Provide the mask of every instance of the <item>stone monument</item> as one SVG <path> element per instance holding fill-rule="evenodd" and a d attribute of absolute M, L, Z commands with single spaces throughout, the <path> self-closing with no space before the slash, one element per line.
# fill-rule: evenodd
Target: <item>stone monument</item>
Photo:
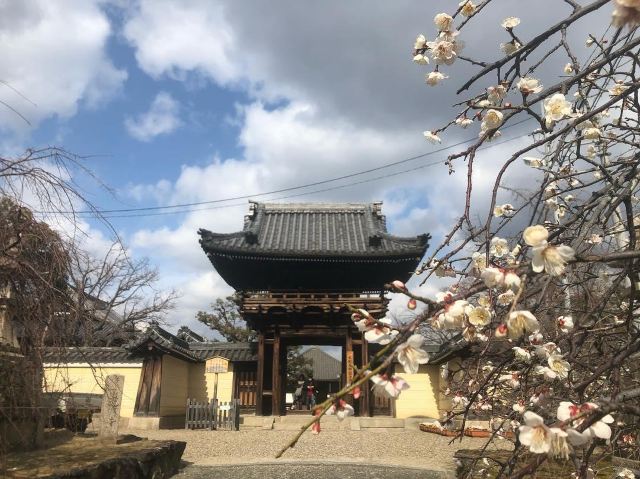
<path fill-rule="evenodd" d="M 105 439 L 112 439 L 116 440 L 118 437 L 118 430 L 124 383 L 125 379 L 123 375 L 107 375 L 105 382 L 105 387 L 101 409 L 101 422 L 99 432 L 99 437 Z"/>

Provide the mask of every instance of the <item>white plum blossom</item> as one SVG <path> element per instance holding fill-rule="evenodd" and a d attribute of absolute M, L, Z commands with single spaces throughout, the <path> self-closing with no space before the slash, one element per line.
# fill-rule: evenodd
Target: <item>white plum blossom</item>
<path fill-rule="evenodd" d="M 561 316 L 557 318 L 557 324 L 559 329 L 565 334 L 572 330 L 574 326 L 572 316 Z"/>
<path fill-rule="evenodd" d="M 468 406 L 469 402 L 470 402 L 469 399 L 460 393 L 456 393 L 456 394 L 452 399 L 452 403 L 456 406 L 460 407 L 464 407 Z"/>
<path fill-rule="evenodd" d="M 468 306 L 466 309 L 466 313 L 469 323 L 475 327 L 482 327 L 488 325 L 491 321 L 491 311 L 484 307 L 480 306 L 472 307 L 474 306 Z"/>
<path fill-rule="evenodd" d="M 462 15 L 468 17 L 474 14 L 476 10 L 476 5 L 470 0 L 464 0 L 458 4 L 460 5 L 458 6 L 462 7 L 460 11 Z"/>
<path fill-rule="evenodd" d="M 413 62 L 420 65 L 425 65 L 429 64 L 429 58 L 423 54 L 416 54 L 413 58 Z"/>
<path fill-rule="evenodd" d="M 513 205 L 509 204 L 505 204 L 501 205 L 497 205 L 494 209 L 494 213 L 493 211 L 494 216 L 498 217 L 509 216 L 514 212 L 514 208 Z"/>
<path fill-rule="evenodd" d="M 525 411 L 523 417 L 525 424 L 519 427 L 519 434 L 518 438 L 522 445 L 529 447 L 530 452 L 537 454 L 545 454 L 550 453 L 555 456 L 558 456 L 557 452 L 552 450 L 552 443 L 558 436 L 567 438 L 567 433 L 559 428 L 550 428 L 545 425 L 542 417 L 530 411 Z"/>
<path fill-rule="evenodd" d="M 537 158 L 533 157 L 523 157 L 523 162 L 524 160 L 525 165 L 529 166 L 533 168 L 542 168 L 546 166 L 546 162 L 542 159 Z"/>
<path fill-rule="evenodd" d="M 564 95 L 560 93 L 556 93 L 549 98 L 545 99 L 543 105 L 544 105 L 545 121 L 547 127 L 551 127 L 554 123 L 563 119 L 571 114 L 571 103 L 566 100 Z"/>
<path fill-rule="evenodd" d="M 513 411 L 520 413 L 518 414 L 522 414 L 525 412 L 526 408 L 524 401 L 517 401 L 519 402 L 513 404 L 512 407 Z"/>
<path fill-rule="evenodd" d="M 533 248 L 532 268 L 534 272 L 538 273 L 544 271 L 553 276 L 558 276 L 563 274 L 567 262 L 573 260 L 575 256 L 575 252 L 571 247 L 564 245 L 554 246 L 547 243 L 549 233 L 547 229 L 539 224 L 525 229 L 523 236 L 525 243 Z"/>
<path fill-rule="evenodd" d="M 490 248 L 490 254 L 495 257 L 500 258 L 504 256 L 509 253 L 509 248 L 507 240 L 502 238 L 497 237 L 493 237 L 491 241 Z"/>
<path fill-rule="evenodd" d="M 443 74 L 438 71 L 433 71 L 426 75 L 425 76 L 425 82 L 430 86 L 435 86 L 439 84 L 442 80 L 447 78 L 449 77 Z"/>
<path fill-rule="evenodd" d="M 572 63 L 567 63 L 564 67 L 563 69 L 564 73 L 568 75 L 574 73 L 574 68 Z"/>
<path fill-rule="evenodd" d="M 487 88 L 487 100 L 493 104 L 497 104 L 507 95 L 507 90 L 505 86 L 501 85 L 492 86 Z"/>
<path fill-rule="evenodd" d="M 513 347 L 512 350 L 514 351 L 514 355 L 517 360 L 525 362 L 529 362 L 531 359 L 531 353 L 528 351 L 520 347 Z"/>
<path fill-rule="evenodd" d="M 483 118 L 482 124 L 485 129 L 494 129 L 499 127 L 502 123 L 503 119 L 503 115 L 500 111 L 493 109 L 489 109 L 486 113 Z"/>
<path fill-rule="evenodd" d="M 386 374 L 381 375 L 375 375 L 371 377 L 371 380 L 374 384 L 374 390 L 379 392 L 391 398 L 397 398 L 403 390 L 409 389 L 409 384 L 401 377 L 394 374 L 390 377 Z"/>
<path fill-rule="evenodd" d="M 431 131 L 427 131 L 423 132 L 424 137 L 430 142 L 435 144 L 437 143 L 441 143 L 441 140 L 439 136 Z"/>
<path fill-rule="evenodd" d="M 528 339 L 529 343 L 533 345 L 537 345 L 541 344 L 544 340 L 544 338 L 542 334 L 538 332 L 535 333 L 529 336 Z"/>
<path fill-rule="evenodd" d="M 391 320 L 387 318 L 383 318 L 377 321 L 370 318 L 366 318 L 355 323 L 359 330 L 363 332 L 366 340 L 371 343 L 388 344 L 399 332 L 391 327 Z"/>
<path fill-rule="evenodd" d="M 515 291 L 519 290 L 521 282 L 520 277 L 516 273 L 508 271 L 504 275 L 503 283 L 505 287 Z"/>
<path fill-rule="evenodd" d="M 421 348 L 424 340 L 423 336 L 419 334 L 414 334 L 405 342 L 398 346 L 397 351 L 397 356 L 398 360 L 402 365 L 406 374 L 417 374 L 420 364 L 427 364 L 429 361 L 429 354 Z"/>
<path fill-rule="evenodd" d="M 495 287 L 501 286 L 504 281 L 504 273 L 499 268 L 493 267 L 489 267 L 484 269 L 481 273 L 481 278 L 484 282 L 486 286 L 490 288 Z"/>
<path fill-rule="evenodd" d="M 556 354 L 551 354 L 548 359 L 548 364 L 550 369 L 556 374 L 559 379 L 565 379 L 568 377 L 568 373 L 570 369 L 570 364 L 564 359 L 562 355 Z"/>
<path fill-rule="evenodd" d="M 506 306 L 512 303 L 515 298 L 515 293 L 511 290 L 506 291 L 506 292 L 499 295 L 496 300 L 499 305 Z"/>
<path fill-rule="evenodd" d="M 335 403 L 326 411 L 326 415 L 336 415 L 337 419 L 342 420 L 349 416 L 354 415 L 354 408 L 344 400 L 340 399 L 335 405 Z"/>
<path fill-rule="evenodd" d="M 414 43 L 414 50 L 418 50 L 422 49 L 426 47 L 427 40 L 423 34 L 419 34 L 416 38 L 415 42 Z"/>
<path fill-rule="evenodd" d="M 438 302 L 444 302 L 444 312 L 438 315 L 435 326 L 445 329 L 458 329 L 464 325 L 465 311 L 468 305 L 468 302 L 464 300 L 452 300 L 452 294 L 448 292 L 446 293 L 437 293 L 436 298 Z"/>
<path fill-rule="evenodd" d="M 443 64 L 450 65 L 454 63 L 460 50 L 462 49 L 462 43 L 455 41 L 451 41 L 440 38 L 431 42 L 427 42 L 427 45 L 436 64 Z"/>
<path fill-rule="evenodd" d="M 512 40 L 512 41 L 500 44 L 500 49 L 504 54 L 509 55 L 510 55 L 518 51 L 522 46 L 518 41 L 514 40 Z"/>
<path fill-rule="evenodd" d="M 518 17 L 507 17 L 502 21 L 501 26 L 506 29 L 511 29 L 519 25 L 521 21 Z"/>
<path fill-rule="evenodd" d="M 539 323 L 535 316 L 530 312 L 526 310 L 517 310 L 510 313 L 506 324 L 508 328 L 508 334 L 511 339 L 516 339 L 522 337 L 523 335 L 532 333 L 538 331 L 540 328 Z"/>
<path fill-rule="evenodd" d="M 576 405 L 567 401 L 563 401 L 559 403 L 557 411 L 557 417 L 560 421 L 569 422 L 576 426 L 582 424 L 588 415 L 596 412 L 599 407 L 597 404 L 589 402 L 580 405 Z M 587 428 L 583 433 L 589 438 L 597 438 L 604 439 L 608 441 L 611 437 L 612 432 L 609 424 L 613 423 L 614 419 L 611 415 L 607 414 Z"/>
<path fill-rule="evenodd" d="M 539 80 L 531 77 L 522 77 L 517 83 L 516 85 L 518 89 L 522 94 L 526 95 L 539 93 L 543 90 L 543 86 L 540 84 Z"/>
<path fill-rule="evenodd" d="M 473 124 L 473 120 L 464 116 L 460 116 L 462 117 L 458 117 L 455 121 L 456 125 L 457 125 L 463 128 L 467 128 L 469 125 Z"/>
<path fill-rule="evenodd" d="M 520 374 L 517 372 L 514 372 L 510 373 L 501 375 L 498 379 L 499 381 L 507 383 L 511 388 L 515 389 L 519 388 L 520 384 Z"/>
<path fill-rule="evenodd" d="M 617 27 L 621 27 L 628 26 L 630 29 L 640 25 L 640 2 L 637 0 L 615 0 L 615 8 L 612 15 L 612 23 Z"/>
<path fill-rule="evenodd" d="M 629 87 L 621 83 L 616 83 L 613 87 L 608 90 L 611 97 L 622 96 Z"/>
<path fill-rule="evenodd" d="M 472 255 L 472 264 L 473 268 L 479 271 L 481 271 L 485 269 L 487 264 L 486 261 L 486 255 L 483 253 L 478 252 L 474 252 Z"/>
<path fill-rule="evenodd" d="M 602 134 L 602 133 L 600 129 L 596 127 L 590 127 L 582 130 L 582 137 L 586 139 L 595 140 L 601 139 L 600 138 Z"/>
<path fill-rule="evenodd" d="M 441 31 L 447 31 L 451 30 L 451 26 L 454 19 L 449 15 L 445 13 L 438 13 L 434 18 L 434 22 L 437 28 Z"/>

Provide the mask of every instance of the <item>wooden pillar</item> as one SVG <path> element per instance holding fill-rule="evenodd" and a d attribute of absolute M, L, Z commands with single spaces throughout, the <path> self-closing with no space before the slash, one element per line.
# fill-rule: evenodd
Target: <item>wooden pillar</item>
<path fill-rule="evenodd" d="M 372 383 L 369 381 L 361 386 L 360 407 L 360 416 L 366 417 L 371 416 L 371 408 L 370 399 L 371 393 L 370 391 Z M 361 366 L 367 365 L 368 361 L 368 344 L 365 338 L 364 339 L 364 333 L 362 334 L 361 357 Z"/>
<path fill-rule="evenodd" d="M 276 327 L 274 335 L 273 348 L 272 386 L 272 415 L 281 415 L 281 395 L 282 389 L 281 385 L 280 362 L 280 330 Z"/>
<path fill-rule="evenodd" d="M 258 356 L 257 373 L 256 396 L 256 415 L 259 416 L 263 415 L 263 396 L 264 374 L 265 341 L 264 334 L 261 330 L 258 334 Z"/>

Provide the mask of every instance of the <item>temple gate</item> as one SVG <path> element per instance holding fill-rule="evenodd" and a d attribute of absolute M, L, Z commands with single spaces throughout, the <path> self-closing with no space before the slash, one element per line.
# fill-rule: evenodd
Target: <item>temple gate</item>
<path fill-rule="evenodd" d="M 283 204 L 250 202 L 250 214 L 246 216 L 243 231 L 222 234 L 200 229 L 200 243 L 215 268 L 227 283 L 241 293 L 241 315 L 258 334 L 258 355 L 256 401 L 256 415 L 285 415 L 286 347 L 305 344 L 341 346 L 343 351 L 341 384 L 345 385 L 352 374 L 350 364 L 359 367 L 369 362 L 371 349 L 351 320 L 349 307 L 363 308 L 378 316 L 386 312 L 388 301 L 383 292 L 384 284 L 396 279 L 408 280 L 427 249 L 429 236 L 401 237 L 388 234 L 380 203 L 364 204 Z M 357 415 L 368 416 L 373 413 L 374 404 L 368 388 L 363 388 L 363 393 L 355 405 Z"/>

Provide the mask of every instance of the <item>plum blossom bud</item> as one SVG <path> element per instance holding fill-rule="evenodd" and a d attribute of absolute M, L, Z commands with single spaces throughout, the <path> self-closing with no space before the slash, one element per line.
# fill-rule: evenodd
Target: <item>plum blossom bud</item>
<path fill-rule="evenodd" d="M 495 333 L 495 337 L 498 338 L 503 338 L 507 336 L 508 332 L 508 328 L 506 324 L 501 324 L 496 328 Z"/>
<path fill-rule="evenodd" d="M 395 280 L 391 283 L 394 288 L 395 288 L 402 291 L 406 291 L 407 290 L 406 286 L 403 282 L 398 280 Z"/>
<path fill-rule="evenodd" d="M 417 303 L 415 299 L 413 298 L 411 298 L 408 300 L 407 307 L 409 310 L 415 310 L 417 307 Z"/>

